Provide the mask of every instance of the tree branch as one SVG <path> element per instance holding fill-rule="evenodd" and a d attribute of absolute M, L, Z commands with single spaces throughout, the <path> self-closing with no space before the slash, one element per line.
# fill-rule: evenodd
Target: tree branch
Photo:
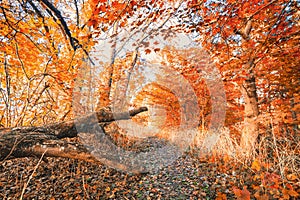
<path fill-rule="evenodd" d="M 105 109 L 101 109 L 101 110 L 78 119 L 37 127 L 26 127 L 8 128 L 0 129 L 0 161 L 17 158 L 26 157 L 40 157 L 44 152 L 46 157 L 60 157 L 84 160 L 90 162 L 100 163 L 101 162 L 93 157 L 83 144 L 74 142 L 70 142 L 66 140 L 62 140 L 60 139 L 77 137 L 78 135 L 76 128 L 77 123 L 83 124 L 88 126 L 93 123 L 110 122 L 117 120 L 124 120 L 129 119 L 140 113 L 149 110 L 145 107 L 141 107 L 128 112 L 114 113 Z"/>
<path fill-rule="evenodd" d="M 44 4 L 54 13 L 59 20 L 61 24 L 63 27 L 65 33 L 68 37 L 70 41 L 70 43 L 73 49 L 75 50 L 80 47 L 79 41 L 75 38 L 72 37 L 70 30 L 66 22 L 62 16 L 60 11 L 52 4 L 47 0 L 41 0 L 43 3 Z"/>

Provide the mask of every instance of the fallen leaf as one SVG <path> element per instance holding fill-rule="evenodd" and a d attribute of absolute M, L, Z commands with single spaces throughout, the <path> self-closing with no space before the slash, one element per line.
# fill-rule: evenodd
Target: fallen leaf
<path fill-rule="evenodd" d="M 258 200 L 269 200 L 269 196 L 266 194 L 262 194 L 261 196 L 259 191 L 257 191 L 254 195 L 255 199 Z"/>
<path fill-rule="evenodd" d="M 287 178 L 289 181 L 293 181 L 299 178 L 297 175 L 293 174 L 289 174 L 288 173 Z"/>
<path fill-rule="evenodd" d="M 237 200 L 250 200 L 250 192 L 248 191 L 246 185 L 245 187 L 244 185 L 243 190 L 238 189 L 237 187 L 233 187 L 233 191 L 237 198 Z"/>
<path fill-rule="evenodd" d="M 219 192 L 218 191 L 217 196 L 215 200 L 227 200 L 226 194 Z"/>
<path fill-rule="evenodd" d="M 252 162 L 251 169 L 253 169 L 255 171 L 260 171 L 261 167 L 261 166 L 260 162 L 256 159 Z"/>
<path fill-rule="evenodd" d="M 297 193 L 297 192 L 293 190 L 289 190 L 288 193 L 290 196 L 295 197 L 299 197 L 299 193 Z"/>

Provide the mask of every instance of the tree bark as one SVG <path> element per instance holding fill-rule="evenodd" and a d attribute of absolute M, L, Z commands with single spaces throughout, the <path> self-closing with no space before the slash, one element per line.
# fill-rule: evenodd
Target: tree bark
<path fill-rule="evenodd" d="M 127 112 L 113 113 L 106 109 L 102 109 L 99 111 L 88 115 L 81 118 L 69 121 L 52 124 L 39 127 L 28 127 L 6 128 L 0 129 L 0 161 L 17 158 L 26 157 L 39 157 L 44 153 L 44 157 L 60 157 L 84 160 L 84 161 L 100 163 L 97 159 L 93 157 L 83 144 L 76 142 L 71 142 L 62 139 L 67 138 L 73 138 L 79 136 L 76 127 L 76 123 L 84 124 L 88 126 L 94 123 L 108 123 L 117 120 L 126 120 L 140 113 L 149 110 L 145 107 L 141 107 Z"/>
<path fill-rule="evenodd" d="M 256 140 L 258 136 L 258 129 L 257 118 L 259 114 L 258 101 L 257 91 L 256 86 L 255 77 L 253 73 L 251 73 L 249 78 L 245 80 L 245 81 L 241 88 L 241 91 L 244 98 L 245 103 L 244 114 L 244 124 L 242 132 L 240 145 L 245 153 L 249 153 L 253 150 Z"/>
<path fill-rule="evenodd" d="M 294 98 L 295 98 L 293 93 L 291 100 L 290 98 L 290 102 L 291 112 L 293 123 L 293 131 L 295 135 L 296 135 L 296 134 L 299 130 L 299 124 L 298 120 L 297 113 L 294 109 L 295 109 L 295 105 L 296 105 Z"/>

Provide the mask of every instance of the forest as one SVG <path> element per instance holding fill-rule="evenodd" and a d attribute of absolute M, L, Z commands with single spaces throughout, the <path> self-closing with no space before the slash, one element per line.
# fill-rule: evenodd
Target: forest
<path fill-rule="evenodd" d="M 300 0 L 0 0 L 0 199 L 198 199 L 237 200 L 300 199 Z"/>

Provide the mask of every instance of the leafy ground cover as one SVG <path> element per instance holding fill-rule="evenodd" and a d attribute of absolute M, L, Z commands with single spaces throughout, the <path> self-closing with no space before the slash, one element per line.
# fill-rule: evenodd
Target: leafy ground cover
<path fill-rule="evenodd" d="M 278 172 L 271 171 L 272 168 L 256 161 L 252 162 L 249 166 L 245 164 L 233 162 L 230 160 L 207 157 L 206 160 L 197 158 L 191 155 L 185 155 L 169 166 L 156 173 L 142 174 L 135 175 L 123 173 L 107 167 L 75 160 L 63 159 L 49 159 L 47 163 L 43 161 L 38 164 L 38 159 L 31 159 L 27 158 L 2 162 L 0 166 L 0 199 L 36 199 L 220 199 L 295 199 L 299 198 L 300 188 L 299 176 L 293 173 L 287 174 L 286 178 L 282 179 Z"/>

